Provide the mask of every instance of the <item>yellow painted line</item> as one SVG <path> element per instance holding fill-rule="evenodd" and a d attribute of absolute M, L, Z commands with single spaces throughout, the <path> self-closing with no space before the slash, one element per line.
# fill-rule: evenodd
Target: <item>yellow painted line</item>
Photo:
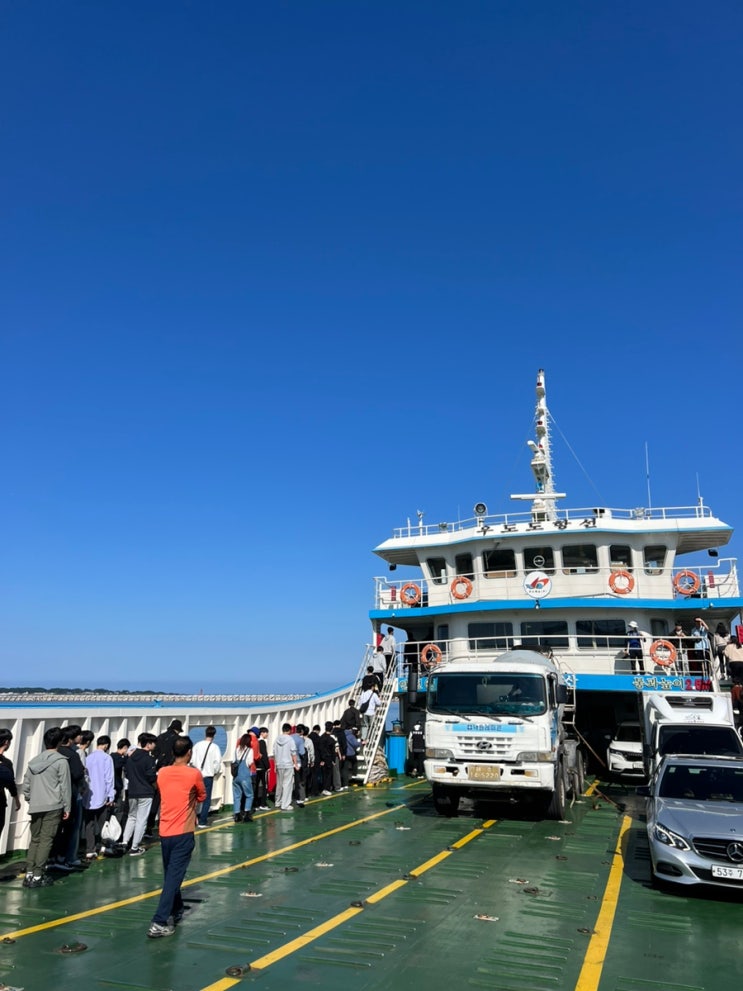
<path fill-rule="evenodd" d="M 631 824 L 631 818 L 626 816 L 623 818 L 614 854 L 614 860 L 610 871 L 594 933 L 589 943 L 575 991 L 594 991 L 598 988 L 604 964 L 618 901 L 624 867 L 624 861 L 622 855 L 622 841 Z"/>
<path fill-rule="evenodd" d="M 387 815 L 407 807 L 404 803 L 353 821 L 298 842 L 224 868 L 184 881 L 182 887 L 189 887 L 277 857 Z M 16 939 L 102 914 L 159 896 L 162 889 L 158 888 L 129 898 L 56 919 L 23 929 L 0 934 L 0 939 L 8 937 Z"/>
<path fill-rule="evenodd" d="M 347 909 L 281 947 L 251 962 L 251 969 L 263 969 L 281 960 L 304 947 L 364 911 L 362 907 L 353 907 Z"/>
<path fill-rule="evenodd" d="M 262 970 L 305 947 L 319 938 L 363 912 L 363 907 L 353 907 L 345 910 L 304 934 L 292 940 L 286 944 L 250 963 L 250 970 Z M 399 879 L 378 890 L 365 899 L 366 904 L 375 904 L 408 884 L 409 880 Z M 454 851 L 446 850 L 409 873 L 411 877 L 415 877 L 446 859 Z M 226 991 L 239 983 L 240 979 L 227 978 L 205 987 L 201 991 Z M 496 820 L 484 821 L 482 828 L 475 829 L 451 847 L 462 845 L 482 834 L 484 830 L 495 824 Z"/>
<path fill-rule="evenodd" d="M 231 988 L 240 983 L 240 978 L 224 978 L 208 986 L 209 987 L 202 990 L 204 991 L 227 991 Z"/>
<path fill-rule="evenodd" d="M 380 901 L 400 888 L 404 886 L 409 882 L 403 879 L 400 879 L 395 881 L 369 896 L 366 900 L 369 904 L 374 904 Z"/>

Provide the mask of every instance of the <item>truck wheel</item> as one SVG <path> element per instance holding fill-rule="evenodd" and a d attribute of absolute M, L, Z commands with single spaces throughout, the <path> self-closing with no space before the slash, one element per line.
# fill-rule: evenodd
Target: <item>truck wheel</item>
<path fill-rule="evenodd" d="M 452 817 L 456 815 L 458 810 L 460 800 L 460 796 L 459 792 L 436 784 L 432 786 L 433 794 L 433 802 L 437 814 Z"/>
<path fill-rule="evenodd" d="M 555 773 L 555 786 L 548 803 L 546 813 L 548 819 L 559 820 L 563 819 L 565 814 L 566 794 L 564 768 L 562 762 L 558 762 Z"/>
<path fill-rule="evenodd" d="M 581 751 L 577 749 L 576 754 L 575 766 L 571 772 L 572 792 L 573 798 L 579 798 L 583 793 L 585 789 L 585 765 L 583 755 Z"/>

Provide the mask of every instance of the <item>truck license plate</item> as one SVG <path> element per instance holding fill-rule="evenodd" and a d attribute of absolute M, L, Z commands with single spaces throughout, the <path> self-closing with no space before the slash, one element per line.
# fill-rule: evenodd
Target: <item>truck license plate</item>
<path fill-rule="evenodd" d="M 470 765 L 468 775 L 470 780 L 479 781 L 492 781 L 499 780 L 501 775 L 500 768 L 496 766 L 488 765 Z"/>
<path fill-rule="evenodd" d="M 711 872 L 713 877 L 723 878 L 737 880 L 743 880 L 743 867 L 731 867 L 712 865 Z"/>

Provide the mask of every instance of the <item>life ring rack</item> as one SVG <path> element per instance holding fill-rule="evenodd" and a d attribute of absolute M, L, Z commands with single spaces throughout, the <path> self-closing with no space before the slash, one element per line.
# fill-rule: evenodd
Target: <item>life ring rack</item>
<path fill-rule="evenodd" d="M 611 590 L 614 594 L 624 595 L 630 593 L 634 589 L 635 583 L 634 577 L 629 571 L 623 570 L 616 570 L 611 572 L 608 582 Z"/>
<path fill-rule="evenodd" d="M 649 653 L 654 663 L 662 667 L 670 667 L 674 665 L 677 659 L 678 653 L 676 647 L 669 640 L 663 639 L 654 640 L 651 645 Z"/>
<path fill-rule="evenodd" d="M 443 654 L 441 648 L 432 642 L 422 648 L 420 656 L 421 666 L 427 671 L 431 671 L 441 662 Z"/>
<path fill-rule="evenodd" d="M 690 596 L 695 594 L 701 588 L 701 581 L 698 575 L 694 572 L 687 569 L 683 569 L 676 573 L 673 579 L 673 586 L 678 593 L 685 596 Z"/>
<path fill-rule="evenodd" d="M 451 592 L 454 598 L 461 600 L 468 598 L 471 594 L 473 589 L 473 583 L 467 576 L 461 575 L 453 579 L 450 586 Z"/>
<path fill-rule="evenodd" d="M 401 587 L 400 592 L 400 599 L 404 604 L 412 606 L 418 605 L 421 601 L 421 590 L 420 586 L 413 582 L 408 582 Z"/>

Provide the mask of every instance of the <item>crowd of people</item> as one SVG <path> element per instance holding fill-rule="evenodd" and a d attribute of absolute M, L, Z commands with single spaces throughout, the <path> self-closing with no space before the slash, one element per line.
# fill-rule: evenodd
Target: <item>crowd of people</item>
<path fill-rule="evenodd" d="M 163 834 L 162 782 L 164 769 L 175 765 L 184 739 L 182 722 L 175 718 L 161 735 L 142 731 L 133 745 L 126 737 L 113 742 L 107 734 L 96 737 L 76 724 L 46 729 L 43 751 L 29 762 L 22 784 L 17 785 L 12 762 L 5 755 L 13 740 L 10 730 L 0 728 L 0 832 L 4 827 L 9 799 L 19 812 L 24 797 L 30 818 L 30 838 L 23 886 L 27 888 L 49 887 L 59 875 L 84 870 L 91 861 L 107 856 L 140 856 L 146 852 L 145 842 Z M 253 726 L 240 737 L 230 762 L 234 823 L 251 822 L 255 811 L 267 811 L 272 803 L 286 813 L 304 805 L 308 798 L 346 790 L 357 770 L 366 719 L 352 699 L 339 719 L 312 726 L 286 724 L 271 745 L 268 728 Z M 194 821 L 190 831 L 207 828 L 214 782 L 223 772 L 224 757 L 216 741 L 217 729 L 211 725 L 205 728 L 204 738 L 190 747 L 188 765 L 198 771 L 199 797 L 193 807 Z"/>

